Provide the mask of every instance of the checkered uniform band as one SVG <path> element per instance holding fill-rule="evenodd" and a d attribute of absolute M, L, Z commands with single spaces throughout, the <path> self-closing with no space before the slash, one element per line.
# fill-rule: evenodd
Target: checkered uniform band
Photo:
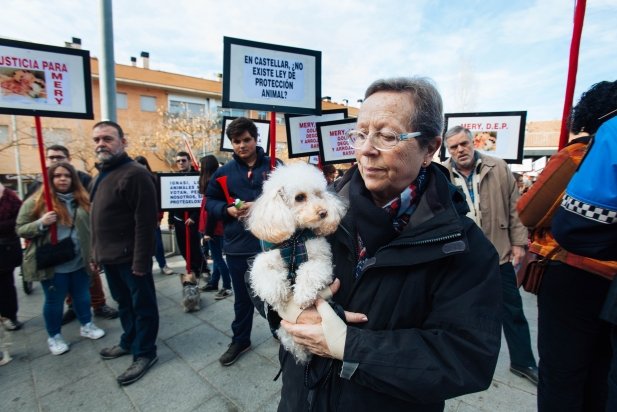
<path fill-rule="evenodd" d="M 588 204 L 578 200 L 566 194 L 562 202 L 562 207 L 569 211 L 591 220 L 605 224 L 617 224 L 617 211 L 612 210 Z"/>

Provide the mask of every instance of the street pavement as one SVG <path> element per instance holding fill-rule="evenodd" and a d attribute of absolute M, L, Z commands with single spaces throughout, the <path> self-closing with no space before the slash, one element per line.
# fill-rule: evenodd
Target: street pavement
<path fill-rule="evenodd" d="M 62 332 L 70 347 L 70 351 L 60 356 L 51 356 L 46 343 L 47 336 L 42 315 L 43 291 L 38 283 L 30 295 L 23 293 L 21 275 L 15 274 L 19 303 L 19 319 L 26 324 L 20 331 L 6 333 L 12 341 L 10 351 L 13 361 L 0 367 L 0 410 L 5 412 L 54 411 L 179 411 L 276 411 L 280 395 L 280 380 L 272 381 L 278 371 L 278 342 L 273 339 L 265 320 L 255 313 L 252 337 L 252 349 L 231 366 L 223 367 L 217 360 L 230 343 L 233 314 L 233 296 L 219 301 L 214 300 L 214 293 L 202 293 L 202 306 L 199 312 L 184 313 L 180 305 L 182 294 L 179 275 L 164 276 L 155 268 L 154 275 L 160 314 L 160 326 L 157 344 L 159 361 L 141 380 L 129 386 L 120 387 L 115 378 L 131 364 L 131 356 L 105 361 L 98 354 L 101 348 L 117 344 L 121 333 L 120 321 L 94 318 L 95 323 L 108 333 L 98 341 L 79 337 L 79 323 L 75 321 L 63 327 Z M 507 346 L 502 337 L 502 348 L 493 381 L 488 390 L 448 400 L 445 409 L 449 412 L 506 411 L 511 412 L 536 411 L 536 386 L 510 373 Z M 524 307 L 530 326 L 534 352 L 537 339 L 537 309 L 535 296 L 522 291 Z M 168 258 L 168 264 L 178 273 L 183 272 L 184 261 L 178 256 Z M 106 288 L 107 304 L 116 307 Z"/>

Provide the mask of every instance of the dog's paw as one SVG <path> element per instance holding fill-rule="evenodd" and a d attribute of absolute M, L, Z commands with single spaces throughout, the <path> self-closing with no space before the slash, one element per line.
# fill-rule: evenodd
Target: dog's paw
<path fill-rule="evenodd" d="M 256 295 L 269 304 L 274 306 L 280 302 L 286 302 L 291 292 L 290 284 L 287 278 L 287 269 L 284 262 L 280 257 L 280 252 L 275 250 L 258 254 L 254 261 L 250 274 L 250 285 Z"/>

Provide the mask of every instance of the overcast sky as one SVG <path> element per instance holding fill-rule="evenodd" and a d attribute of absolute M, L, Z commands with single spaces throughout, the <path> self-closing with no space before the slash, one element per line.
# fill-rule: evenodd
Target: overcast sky
<path fill-rule="evenodd" d="M 150 52 L 150 69 L 208 78 L 223 70 L 223 36 L 322 51 L 322 93 L 339 102 L 346 98 L 354 106 L 372 80 L 382 77 L 418 75 L 433 77 L 444 98 L 445 112 L 528 110 L 528 120 L 559 120 L 562 114 L 575 4 L 574 0 L 354 0 L 225 0 L 114 0 L 113 8 L 116 63 L 130 64 L 130 56 L 139 57 L 141 50 Z M 0 37 L 60 46 L 73 37 L 82 38 L 82 47 L 96 57 L 101 56 L 100 0 L 28 0 L 9 2 L 0 15 Z M 582 92 L 600 80 L 617 80 L 617 2 L 613 0 L 588 0 L 584 24 L 575 97 L 575 104 Z"/>

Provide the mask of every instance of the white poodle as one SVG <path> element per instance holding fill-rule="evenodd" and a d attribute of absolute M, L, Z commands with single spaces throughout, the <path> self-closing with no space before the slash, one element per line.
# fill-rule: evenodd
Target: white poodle
<path fill-rule="evenodd" d="M 278 167 L 263 185 L 263 192 L 251 207 L 247 221 L 247 227 L 255 236 L 261 240 L 264 251 L 256 256 L 250 271 L 250 283 L 254 293 L 280 313 L 288 304 L 293 304 L 303 309 L 312 306 L 320 291 L 333 281 L 333 270 L 331 249 L 324 236 L 334 233 L 346 211 L 346 205 L 336 194 L 326 189 L 327 183 L 322 173 L 312 165 L 301 163 L 296 163 L 291 165 Z M 278 329 L 278 334 L 284 347 L 295 355 L 298 361 L 307 362 L 309 355 L 305 348 L 298 347 L 283 329 Z"/>

